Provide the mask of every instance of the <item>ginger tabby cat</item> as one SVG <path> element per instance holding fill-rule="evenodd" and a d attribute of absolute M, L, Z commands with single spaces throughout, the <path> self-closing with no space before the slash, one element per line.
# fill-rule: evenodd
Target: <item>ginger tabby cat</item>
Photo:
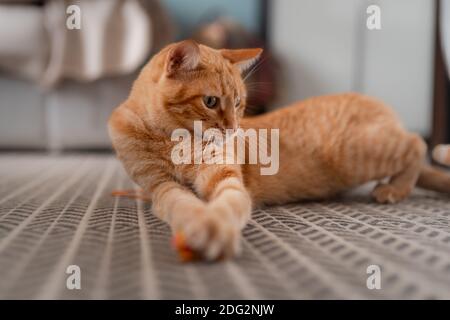
<path fill-rule="evenodd" d="M 407 197 L 416 185 L 443 192 L 450 192 L 450 177 L 438 170 L 424 164 L 426 145 L 418 135 L 406 131 L 391 110 L 381 102 L 369 97 L 353 93 L 315 97 L 257 117 L 243 118 L 246 101 L 246 88 L 241 74 L 256 62 L 262 49 L 216 50 L 188 40 L 169 45 L 154 56 L 143 69 L 133 86 L 129 98 L 114 111 L 109 121 L 109 132 L 118 157 L 133 180 L 146 192 L 151 193 L 153 213 L 170 224 L 173 233 L 182 232 L 188 245 L 208 260 L 233 256 L 239 252 L 241 230 L 249 220 L 252 208 L 266 204 L 283 203 L 305 199 L 320 199 L 329 197 L 369 181 L 389 178 L 389 182 L 377 184 L 372 194 L 379 203 L 395 203 Z M 278 128 L 280 133 L 279 172 L 274 175 L 260 175 L 259 164 L 189 164 L 175 165 L 171 159 L 171 151 L 175 143 L 171 139 L 171 132 L 179 127 L 192 131 L 194 120 L 201 120 L 204 128 Z"/>

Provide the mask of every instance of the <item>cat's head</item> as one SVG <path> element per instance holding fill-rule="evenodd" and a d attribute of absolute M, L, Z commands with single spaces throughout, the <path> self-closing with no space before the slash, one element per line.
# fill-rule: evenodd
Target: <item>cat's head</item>
<path fill-rule="evenodd" d="M 180 127 L 192 129 L 194 121 L 201 120 L 204 131 L 208 128 L 231 129 L 238 128 L 240 119 L 243 115 L 246 104 L 247 91 L 243 79 L 243 74 L 253 66 L 262 52 L 260 48 L 232 50 L 225 49 L 218 50 L 202 45 L 190 40 L 171 44 L 160 52 L 156 65 L 158 70 L 156 85 L 156 92 L 159 102 L 164 106 L 164 110 Z"/>

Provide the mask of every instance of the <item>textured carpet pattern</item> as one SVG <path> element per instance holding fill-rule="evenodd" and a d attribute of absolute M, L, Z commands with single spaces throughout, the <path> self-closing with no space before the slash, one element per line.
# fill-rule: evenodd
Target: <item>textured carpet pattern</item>
<path fill-rule="evenodd" d="M 74 156 L 52 157 L 37 155 L 4 154 L 0 156 L 0 298 L 64 299 L 91 298 L 167 298 L 171 299 L 204 298 L 238 299 L 243 298 L 322 298 L 450 298 L 450 201 L 448 197 L 429 192 L 418 191 L 406 202 L 391 206 L 378 205 L 371 202 L 366 192 L 358 192 L 339 200 L 287 205 L 254 211 L 250 224 L 244 229 L 243 254 L 233 261 L 217 263 L 180 263 L 170 245 L 170 231 L 167 225 L 152 215 L 150 206 L 139 201 L 111 197 L 112 189 L 133 188 L 117 160 L 110 156 Z M 69 265 L 78 265 L 81 271 L 81 290 L 66 289 L 66 270 Z M 366 285 L 368 265 L 378 265 L 381 270 L 381 290 L 369 290 Z"/>

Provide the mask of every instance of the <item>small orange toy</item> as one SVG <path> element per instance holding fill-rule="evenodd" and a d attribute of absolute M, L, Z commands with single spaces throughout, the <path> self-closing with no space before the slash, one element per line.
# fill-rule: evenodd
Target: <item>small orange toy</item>
<path fill-rule="evenodd" d="M 173 236 L 172 241 L 172 245 L 178 253 L 180 260 L 184 262 L 192 261 L 197 259 L 198 257 L 196 253 L 190 248 L 186 245 L 184 236 L 182 233 L 178 233 Z"/>

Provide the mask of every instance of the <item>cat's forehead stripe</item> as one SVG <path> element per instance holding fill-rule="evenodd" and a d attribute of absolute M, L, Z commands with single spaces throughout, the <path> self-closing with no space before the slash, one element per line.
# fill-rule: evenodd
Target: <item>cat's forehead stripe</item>
<path fill-rule="evenodd" d="M 226 68 L 225 68 L 223 72 L 221 74 L 221 86 L 222 92 L 220 93 L 224 96 L 229 95 L 235 96 L 237 91 L 237 84 L 233 77 L 233 75 L 230 69 Z"/>

